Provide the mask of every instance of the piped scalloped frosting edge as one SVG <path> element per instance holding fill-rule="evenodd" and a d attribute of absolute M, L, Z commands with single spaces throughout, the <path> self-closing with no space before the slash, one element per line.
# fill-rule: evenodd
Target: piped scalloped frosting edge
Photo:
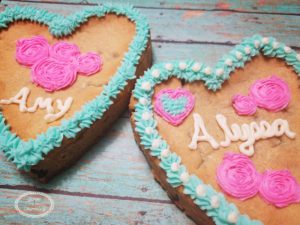
<path fill-rule="evenodd" d="M 300 71 L 300 55 L 289 47 L 282 43 L 277 42 L 274 37 L 263 37 L 259 35 L 244 39 L 244 40 L 226 55 L 219 60 L 214 69 L 193 60 L 181 61 L 177 61 L 166 63 L 156 64 L 152 68 L 145 72 L 144 76 L 138 79 L 134 91 L 134 96 L 138 101 L 134 108 L 135 131 L 137 132 L 141 140 L 140 144 L 153 156 L 160 160 L 160 166 L 165 172 L 167 176 L 167 181 L 173 188 L 183 186 L 185 194 L 192 198 L 194 202 L 200 209 L 205 211 L 208 216 L 212 218 L 217 225 L 227 225 L 231 224 L 244 225 L 257 225 L 263 223 L 256 220 L 252 220 L 246 215 L 241 215 L 236 206 L 226 200 L 223 194 L 217 191 L 210 185 L 206 184 L 198 177 L 188 172 L 185 166 L 181 164 L 181 158 L 175 153 L 171 151 L 169 146 L 166 141 L 162 138 L 157 129 L 157 122 L 154 118 L 154 113 L 151 99 L 154 93 L 154 86 L 168 79 L 172 76 L 191 82 L 201 80 L 209 90 L 216 91 L 221 88 L 222 83 L 230 78 L 230 73 L 236 69 L 244 67 L 245 63 L 261 52 L 264 56 L 279 58 L 285 60 L 286 64 L 292 66 L 299 77 Z"/>
<path fill-rule="evenodd" d="M 136 34 L 133 40 L 130 44 L 128 52 L 124 56 L 122 63 L 107 85 L 105 85 L 102 92 L 94 99 L 82 106 L 81 110 L 77 112 L 69 119 L 62 120 L 60 126 L 52 126 L 44 133 L 39 134 L 35 139 L 24 141 L 15 134 L 11 132 L 8 124 L 6 124 L 4 117 L 0 110 L 0 148 L 4 153 L 6 157 L 16 165 L 18 169 L 29 171 L 31 167 L 43 159 L 45 155 L 55 148 L 60 147 L 64 138 L 74 138 L 82 129 L 89 128 L 96 120 L 101 119 L 103 115 L 113 103 L 117 96 L 126 86 L 128 80 L 136 79 L 135 72 L 142 52 L 146 49 L 150 33 L 149 25 L 146 18 L 130 5 L 101 4 L 103 5 L 89 7 L 84 9 L 66 17 L 40 9 L 29 7 L 22 7 L 18 6 L 10 8 L 8 6 L 0 15 L 0 29 L 7 28 L 10 23 L 20 20 L 27 20 L 36 22 L 47 25 L 52 35 L 58 37 L 64 36 L 70 34 L 90 17 L 95 16 L 102 17 L 109 13 L 114 13 L 118 15 L 123 15 L 135 23 L 136 29 Z"/>

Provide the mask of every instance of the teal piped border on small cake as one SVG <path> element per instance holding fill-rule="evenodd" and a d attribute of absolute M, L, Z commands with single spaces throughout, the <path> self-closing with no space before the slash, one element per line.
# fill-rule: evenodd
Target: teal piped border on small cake
<path fill-rule="evenodd" d="M 15 164 L 18 169 L 29 171 L 31 166 L 35 165 L 40 161 L 53 149 L 62 145 L 63 138 L 74 138 L 82 129 L 90 127 L 96 120 L 101 119 L 103 115 L 109 108 L 118 94 L 126 87 L 128 81 L 136 78 L 135 73 L 140 57 L 147 46 L 148 39 L 150 35 L 150 29 L 146 18 L 131 6 L 127 5 L 104 4 L 97 6 L 89 7 L 75 13 L 67 17 L 44 10 L 31 7 L 22 7 L 18 6 L 10 8 L 8 6 L 0 15 L 0 29 L 7 28 L 9 24 L 15 21 L 24 20 L 36 22 L 47 25 L 51 34 L 56 37 L 60 37 L 72 34 L 72 32 L 91 17 L 95 16 L 102 17 L 109 13 L 113 13 L 125 16 L 136 24 L 136 34 L 133 40 L 130 44 L 128 52 L 126 53 L 120 66 L 107 85 L 105 85 L 102 92 L 92 100 L 88 102 L 77 112 L 69 119 L 63 119 L 60 126 L 52 126 L 44 133 L 39 134 L 35 139 L 24 141 L 15 134 L 10 131 L 9 124 L 6 124 L 3 114 L 0 111 L 0 149 L 4 152 L 5 156 Z"/>
<path fill-rule="evenodd" d="M 157 157 L 160 161 L 160 166 L 165 172 L 167 176 L 167 181 L 173 188 L 183 186 L 185 194 L 191 197 L 196 205 L 208 215 L 218 225 L 229 225 L 233 224 L 242 225 L 261 225 L 261 221 L 252 220 L 246 215 L 241 215 L 235 205 L 227 201 L 222 193 L 218 192 L 210 185 L 206 184 L 198 177 L 188 172 L 186 167 L 181 164 L 181 158 L 175 153 L 171 151 L 167 142 L 162 138 L 157 129 L 157 122 L 154 118 L 152 99 L 155 85 L 167 80 L 172 77 L 176 77 L 182 79 L 187 82 L 202 81 L 208 89 L 214 92 L 221 89 L 222 85 L 226 80 L 230 79 L 230 75 L 235 69 L 244 67 L 245 63 L 260 53 L 266 56 L 279 58 L 284 60 L 286 64 L 292 66 L 299 77 L 300 71 L 300 55 L 289 47 L 282 43 L 277 42 L 273 37 L 263 37 L 259 35 L 254 36 L 243 40 L 242 43 L 236 46 L 226 55 L 219 60 L 214 68 L 210 68 L 204 64 L 192 60 L 180 61 L 175 61 L 167 63 L 155 64 L 152 68 L 145 72 L 144 76 L 138 79 L 133 93 L 138 102 L 135 106 L 134 110 L 135 130 L 138 134 L 141 140 L 141 144 L 152 156 Z"/>

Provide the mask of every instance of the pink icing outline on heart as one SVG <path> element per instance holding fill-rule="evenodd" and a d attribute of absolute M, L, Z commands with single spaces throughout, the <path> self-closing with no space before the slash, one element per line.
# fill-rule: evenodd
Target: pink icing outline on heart
<path fill-rule="evenodd" d="M 154 111 L 165 120 L 171 124 L 175 126 L 176 126 L 180 125 L 193 109 L 195 104 L 195 98 L 191 92 L 185 89 L 179 88 L 175 89 L 164 89 L 159 91 L 154 97 L 154 102 L 155 100 L 154 107 Z M 164 110 L 163 104 L 161 99 L 163 95 L 165 95 L 167 94 L 169 98 L 176 99 L 177 99 L 182 96 L 187 98 L 188 102 L 185 106 L 185 111 L 177 115 L 173 115 Z"/>
<path fill-rule="evenodd" d="M 89 76 L 97 72 L 102 70 L 103 60 L 101 56 L 92 52 L 81 54 L 79 48 L 76 44 L 60 41 L 51 46 L 43 36 L 34 36 L 27 39 L 18 39 L 16 47 L 16 59 L 20 64 L 31 67 L 31 81 L 48 92 L 51 92 L 63 89 L 71 86 L 76 80 L 78 75 Z"/>

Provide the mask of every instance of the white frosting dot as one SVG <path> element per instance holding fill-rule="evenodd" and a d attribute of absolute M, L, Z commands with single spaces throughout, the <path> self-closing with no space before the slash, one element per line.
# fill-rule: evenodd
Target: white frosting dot
<path fill-rule="evenodd" d="M 165 157 L 164 158 L 169 156 L 170 152 L 169 149 L 164 149 L 163 151 L 162 149 L 161 156 L 161 157 Z"/>
<path fill-rule="evenodd" d="M 235 54 L 237 59 L 240 60 L 242 59 L 242 53 L 237 51 Z"/>
<path fill-rule="evenodd" d="M 291 53 L 292 49 L 290 47 L 286 46 L 284 48 L 285 53 Z"/>
<path fill-rule="evenodd" d="M 299 62 L 300 60 L 300 54 L 297 54 L 296 57 Z"/>
<path fill-rule="evenodd" d="M 269 38 L 265 37 L 262 39 L 262 41 L 264 44 L 268 44 L 269 42 Z"/>
<path fill-rule="evenodd" d="M 188 173 L 187 172 L 183 172 L 180 176 L 180 179 L 183 183 L 187 183 L 188 182 L 190 177 Z"/>
<path fill-rule="evenodd" d="M 192 68 L 192 69 L 194 72 L 198 72 L 201 68 L 201 64 L 199 63 L 195 63 Z"/>
<path fill-rule="evenodd" d="M 230 59 L 226 59 L 225 64 L 229 66 L 232 66 L 232 60 Z"/>
<path fill-rule="evenodd" d="M 254 42 L 255 48 L 259 48 L 260 46 L 260 41 L 256 40 Z"/>
<path fill-rule="evenodd" d="M 155 78 L 158 78 L 160 75 L 160 71 L 158 69 L 154 69 L 152 72 L 152 76 Z"/>
<path fill-rule="evenodd" d="M 179 65 L 180 70 L 185 70 L 187 66 L 186 63 L 182 62 L 180 62 Z"/>
<path fill-rule="evenodd" d="M 206 191 L 204 185 L 201 184 L 197 186 L 196 191 L 197 196 L 202 197 L 204 197 L 206 193 Z"/>
<path fill-rule="evenodd" d="M 146 105 L 148 102 L 149 101 L 145 98 L 143 97 L 139 99 L 139 103 L 143 105 Z"/>
<path fill-rule="evenodd" d="M 161 140 L 159 139 L 154 139 L 152 142 L 152 143 L 151 147 L 154 148 L 159 148 L 160 144 L 161 144 Z"/>
<path fill-rule="evenodd" d="M 216 75 L 220 76 L 224 74 L 224 70 L 222 69 L 217 69 L 216 71 Z"/>
<path fill-rule="evenodd" d="M 172 71 L 173 69 L 173 65 L 171 63 L 167 63 L 166 65 L 165 63 L 165 67 L 168 71 Z"/>
<path fill-rule="evenodd" d="M 251 50 L 249 46 L 246 46 L 244 50 L 246 54 L 250 55 L 249 54 L 251 53 Z"/>
<path fill-rule="evenodd" d="M 212 72 L 211 68 L 210 67 L 206 67 L 204 70 L 204 72 L 206 75 L 210 75 Z"/>
<path fill-rule="evenodd" d="M 153 133 L 154 131 L 155 130 L 151 127 L 146 127 L 145 132 L 145 133 L 149 135 Z"/>
<path fill-rule="evenodd" d="M 152 113 L 148 112 L 144 112 L 142 115 L 142 119 L 144 120 L 148 120 L 151 119 L 152 115 Z"/>
<path fill-rule="evenodd" d="M 171 169 L 174 173 L 175 172 L 179 170 L 179 164 L 175 162 L 173 164 L 172 162 Z"/>
<path fill-rule="evenodd" d="M 147 81 L 146 81 L 141 84 L 143 85 L 141 85 L 143 90 L 150 91 L 151 89 L 151 83 Z"/>
<path fill-rule="evenodd" d="M 279 46 L 279 42 L 275 41 L 276 42 L 273 42 L 272 48 L 275 49 L 277 49 Z"/>
<path fill-rule="evenodd" d="M 237 212 L 230 212 L 228 215 L 227 219 L 229 223 L 233 223 L 233 224 L 237 223 L 238 219 L 239 216 Z"/>
<path fill-rule="evenodd" d="M 212 196 L 210 203 L 211 203 L 211 207 L 214 208 L 218 208 L 220 204 L 220 201 L 218 196 L 217 195 L 213 195 L 215 196 Z"/>

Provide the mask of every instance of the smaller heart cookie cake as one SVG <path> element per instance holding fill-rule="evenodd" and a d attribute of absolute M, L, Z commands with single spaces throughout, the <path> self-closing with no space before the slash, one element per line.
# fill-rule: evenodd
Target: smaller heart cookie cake
<path fill-rule="evenodd" d="M 138 80 L 130 103 L 131 121 L 136 140 L 151 166 L 155 178 L 167 192 L 174 203 L 198 224 L 216 225 L 257 225 L 261 224 L 272 225 L 298 225 L 300 220 L 300 121 L 299 117 L 300 111 L 300 55 L 289 47 L 273 38 L 256 35 L 246 39 L 218 61 L 214 68 L 192 60 L 156 64 Z"/>
<path fill-rule="evenodd" d="M 127 107 L 131 91 L 136 78 L 144 72 L 152 63 L 152 58 L 149 26 L 144 16 L 130 6 L 114 5 L 104 5 L 84 9 L 66 17 L 43 10 L 29 7 L 20 7 L 6 8 L 0 15 L 0 53 L 1 57 L 0 66 L 1 73 L 0 78 L 0 148 L 8 159 L 16 165 L 18 169 L 27 171 L 31 175 L 45 182 L 61 171 L 67 168 L 75 162 L 96 142 Z"/>

